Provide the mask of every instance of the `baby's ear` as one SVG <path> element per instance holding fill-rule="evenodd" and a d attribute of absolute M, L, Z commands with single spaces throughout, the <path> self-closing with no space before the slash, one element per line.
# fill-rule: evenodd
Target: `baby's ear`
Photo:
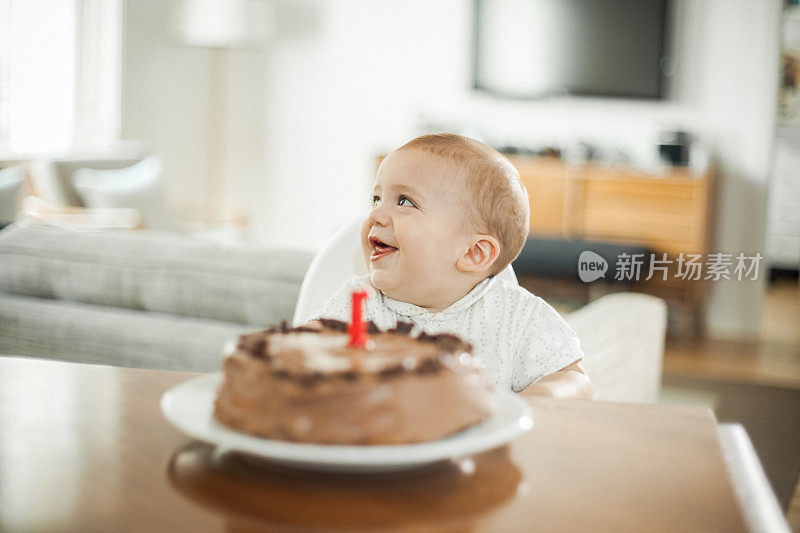
<path fill-rule="evenodd" d="M 469 248 L 457 261 L 456 266 L 458 270 L 467 273 L 479 273 L 491 269 L 492 265 L 496 262 L 500 252 L 500 243 L 496 238 L 490 235 L 479 234 L 475 236 Z"/>

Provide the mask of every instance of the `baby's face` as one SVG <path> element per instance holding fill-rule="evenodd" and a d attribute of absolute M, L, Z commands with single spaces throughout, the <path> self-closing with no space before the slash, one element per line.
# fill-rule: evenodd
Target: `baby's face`
<path fill-rule="evenodd" d="M 434 307 L 452 288 L 458 273 L 455 262 L 469 249 L 469 241 L 464 222 L 462 195 L 466 194 L 464 179 L 446 167 L 442 159 L 422 151 L 413 149 L 393 152 L 384 161 L 379 170 L 373 192 L 373 209 L 363 225 L 361 235 L 362 247 L 372 284 L 389 297 L 425 307 Z"/>

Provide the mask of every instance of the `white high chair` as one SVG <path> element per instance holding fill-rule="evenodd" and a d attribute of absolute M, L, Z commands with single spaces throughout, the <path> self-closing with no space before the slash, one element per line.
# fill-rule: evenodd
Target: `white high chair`
<path fill-rule="evenodd" d="M 296 326 L 305 324 L 346 281 L 356 275 L 366 275 L 367 271 L 360 244 L 360 228 L 365 216 L 361 216 L 341 228 L 317 254 L 312 261 L 302 283 L 292 323 Z M 518 285 L 516 275 L 510 265 L 497 276 Z"/>
<path fill-rule="evenodd" d="M 612 401 L 645 402 L 657 401 L 660 388 L 662 359 L 667 321 L 667 307 L 664 301 L 651 295 L 631 293 L 615 293 L 604 296 L 564 317 L 580 338 L 585 357 L 583 363 L 592 380 L 595 391 L 595 399 Z M 360 246 L 360 226 L 363 220 L 363 215 L 340 229 L 312 260 L 301 286 L 293 321 L 296 326 L 305 324 L 350 277 L 367 273 Z M 497 275 L 517 285 L 516 276 L 510 266 Z"/>

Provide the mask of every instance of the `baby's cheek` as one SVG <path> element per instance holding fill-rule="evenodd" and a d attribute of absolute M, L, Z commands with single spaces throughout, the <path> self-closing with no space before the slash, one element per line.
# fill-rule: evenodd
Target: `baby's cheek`
<path fill-rule="evenodd" d="M 360 234 L 362 241 L 362 242 L 366 240 L 368 234 L 371 228 L 371 225 L 369 221 L 369 218 L 366 218 L 362 223 L 360 230 Z"/>
<path fill-rule="evenodd" d="M 360 235 L 362 251 L 365 255 L 369 255 L 370 249 L 368 239 L 368 235 L 371 228 L 368 219 L 362 223 Z"/>

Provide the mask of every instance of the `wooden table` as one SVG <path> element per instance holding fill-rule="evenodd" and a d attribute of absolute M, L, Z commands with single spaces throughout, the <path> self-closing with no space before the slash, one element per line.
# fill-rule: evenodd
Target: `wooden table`
<path fill-rule="evenodd" d="M 211 447 L 183 436 L 164 419 L 158 405 L 163 391 L 195 375 L 186 373 L 129 369 L 18 358 L 0 357 L 0 530 L 114 531 L 305 530 L 317 527 L 379 529 L 396 527 L 416 531 L 476 529 L 495 532 L 541 530 L 566 531 L 741 531 L 745 527 L 719 449 L 712 412 L 692 407 L 533 399 L 534 428 L 507 447 L 487 452 L 460 463 L 448 462 L 405 473 L 362 475 L 340 475 L 300 472 L 236 453 L 216 457 Z"/>

